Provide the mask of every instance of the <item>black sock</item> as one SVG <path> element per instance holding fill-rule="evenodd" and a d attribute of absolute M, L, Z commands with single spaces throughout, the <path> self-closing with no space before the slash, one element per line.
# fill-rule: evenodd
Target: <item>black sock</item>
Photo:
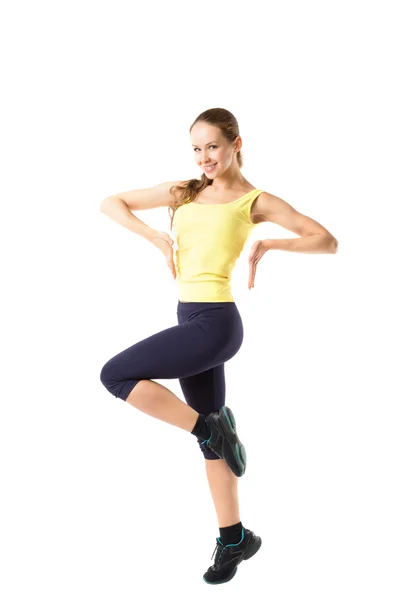
<path fill-rule="evenodd" d="M 243 526 L 240 520 L 238 523 L 227 527 L 219 528 L 221 541 L 224 546 L 228 544 L 236 544 L 240 542 L 242 537 L 242 530 Z"/>
<path fill-rule="evenodd" d="M 198 418 L 194 427 L 191 433 L 197 437 L 202 441 L 209 439 L 211 433 L 205 421 L 205 415 L 201 414 L 199 414 Z"/>

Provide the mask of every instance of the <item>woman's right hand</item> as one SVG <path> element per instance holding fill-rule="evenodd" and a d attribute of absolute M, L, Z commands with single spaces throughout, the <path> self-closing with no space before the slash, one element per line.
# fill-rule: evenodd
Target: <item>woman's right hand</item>
<path fill-rule="evenodd" d="M 171 269 L 174 279 L 176 279 L 176 271 L 173 257 L 174 251 L 173 247 L 174 241 L 168 234 L 162 231 L 155 231 L 154 235 L 150 240 L 155 246 L 161 250 L 166 258 L 167 265 Z"/>

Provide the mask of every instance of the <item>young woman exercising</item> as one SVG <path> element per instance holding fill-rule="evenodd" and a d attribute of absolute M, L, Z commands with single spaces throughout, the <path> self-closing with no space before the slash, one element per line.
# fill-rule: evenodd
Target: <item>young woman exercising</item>
<path fill-rule="evenodd" d="M 217 540 L 215 561 L 202 578 L 212 584 L 228 582 L 236 573 L 238 564 L 254 555 L 261 546 L 261 538 L 243 526 L 240 518 L 237 485 L 246 468 L 246 451 L 237 434 L 234 414 L 225 404 L 224 364 L 238 352 L 243 342 L 243 327 L 241 317 L 232 295 L 230 281 L 233 268 L 251 231 L 258 223 L 270 221 L 298 234 L 299 238 L 258 240 L 252 246 L 249 257 L 248 289 L 253 289 L 257 264 L 267 251 L 276 249 L 310 253 L 337 253 L 338 242 L 329 231 L 316 221 L 300 213 L 282 199 L 255 187 L 242 174 L 241 140 L 237 121 L 229 110 L 214 108 L 201 113 L 189 128 L 195 160 L 202 172 L 201 179 L 171 181 L 149 188 L 123 192 L 107 198 L 101 203 L 101 211 L 120 224 L 150 241 L 165 255 L 166 262 L 178 284 L 177 325 L 159 332 L 129 347 L 107 361 L 101 369 L 100 379 L 109 392 L 149 415 L 181 428 L 194 435 L 205 458 L 206 473 L 218 520 L 220 536 Z M 174 262 L 174 240 L 165 232 L 153 230 L 131 212 L 167 206 L 172 212 L 170 231 L 173 224 L 177 235 L 177 248 Z M 179 379 L 185 403 L 169 390 L 151 379 Z"/>

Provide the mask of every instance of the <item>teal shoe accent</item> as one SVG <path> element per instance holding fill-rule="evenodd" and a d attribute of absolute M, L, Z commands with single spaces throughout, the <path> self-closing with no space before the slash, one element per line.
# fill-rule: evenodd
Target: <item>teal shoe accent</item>
<path fill-rule="evenodd" d="M 230 428 L 232 433 L 236 433 L 235 432 L 234 426 L 237 424 L 235 422 L 233 427 L 232 424 L 232 420 L 233 419 L 234 421 L 234 418 L 232 412 L 230 417 L 230 415 L 227 410 L 225 406 L 224 407 L 223 405 L 222 410 L 226 418 L 228 424 Z M 232 416 L 232 419 L 231 419 L 231 415 Z"/>
<path fill-rule="evenodd" d="M 240 470 L 243 475 L 244 472 L 244 465 L 242 461 L 242 457 L 240 456 L 238 444 L 236 444 L 235 447 L 235 452 L 237 459 L 238 465 L 239 463 Z"/>
<path fill-rule="evenodd" d="M 229 546 L 237 546 L 241 544 L 244 538 L 244 534 L 245 534 L 244 528 L 242 528 L 242 534 L 241 539 L 238 543 L 234 544 L 228 544 L 225 546 L 223 547 L 225 548 Z M 219 538 L 218 538 L 219 540 L 221 539 Z"/>
<path fill-rule="evenodd" d="M 212 436 L 212 433 L 209 438 L 207 439 L 209 440 L 205 440 L 201 442 L 201 444 L 205 444 L 207 445 Z"/>

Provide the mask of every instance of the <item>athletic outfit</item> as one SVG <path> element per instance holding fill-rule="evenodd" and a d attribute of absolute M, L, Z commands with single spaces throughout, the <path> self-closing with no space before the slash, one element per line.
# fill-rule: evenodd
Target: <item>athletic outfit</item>
<path fill-rule="evenodd" d="M 191 202 L 182 205 L 175 211 L 174 224 L 178 249 L 175 258 L 178 290 L 177 325 L 163 330 L 140 341 L 108 360 L 102 368 L 100 375 L 101 382 L 116 397 L 125 400 L 141 379 L 178 379 L 187 404 L 200 413 L 199 420 L 192 433 L 207 432 L 197 438 L 205 458 L 213 460 L 223 457 L 238 477 L 244 473 L 246 458 L 244 448 L 237 437 L 232 412 L 225 405 L 225 387 L 224 364 L 237 353 L 243 343 L 243 324 L 231 291 L 231 275 L 235 264 L 251 232 L 257 226 L 250 220 L 251 206 L 263 190 L 255 189 L 232 202 L 215 204 Z M 212 584 L 227 581 L 225 560 L 232 554 L 228 550 L 217 554 L 218 569 L 214 568 L 212 579 L 205 573 L 204 580 Z M 236 573 L 234 565 L 250 555 L 249 549 L 240 554 L 243 544 L 247 547 L 250 540 L 248 530 L 243 529 L 243 540 L 234 546 L 240 546 L 230 564 L 229 579 Z"/>
<path fill-rule="evenodd" d="M 203 415 L 220 410 L 225 403 L 225 387 L 224 364 L 237 353 L 243 343 L 243 326 L 241 317 L 231 292 L 231 273 L 249 235 L 256 225 L 252 223 L 250 217 L 252 204 L 263 190 L 255 189 L 234 201 L 223 204 L 204 204 L 190 202 L 179 207 L 174 215 L 174 228 L 177 235 L 176 268 L 179 297 L 176 314 L 178 325 L 165 329 L 138 342 L 108 360 L 101 370 L 100 378 L 105 387 L 116 397 L 125 400 L 138 382 L 143 379 L 178 379 L 187 404 Z M 206 458 L 217 459 L 217 455 L 199 440 L 200 448 Z"/>

